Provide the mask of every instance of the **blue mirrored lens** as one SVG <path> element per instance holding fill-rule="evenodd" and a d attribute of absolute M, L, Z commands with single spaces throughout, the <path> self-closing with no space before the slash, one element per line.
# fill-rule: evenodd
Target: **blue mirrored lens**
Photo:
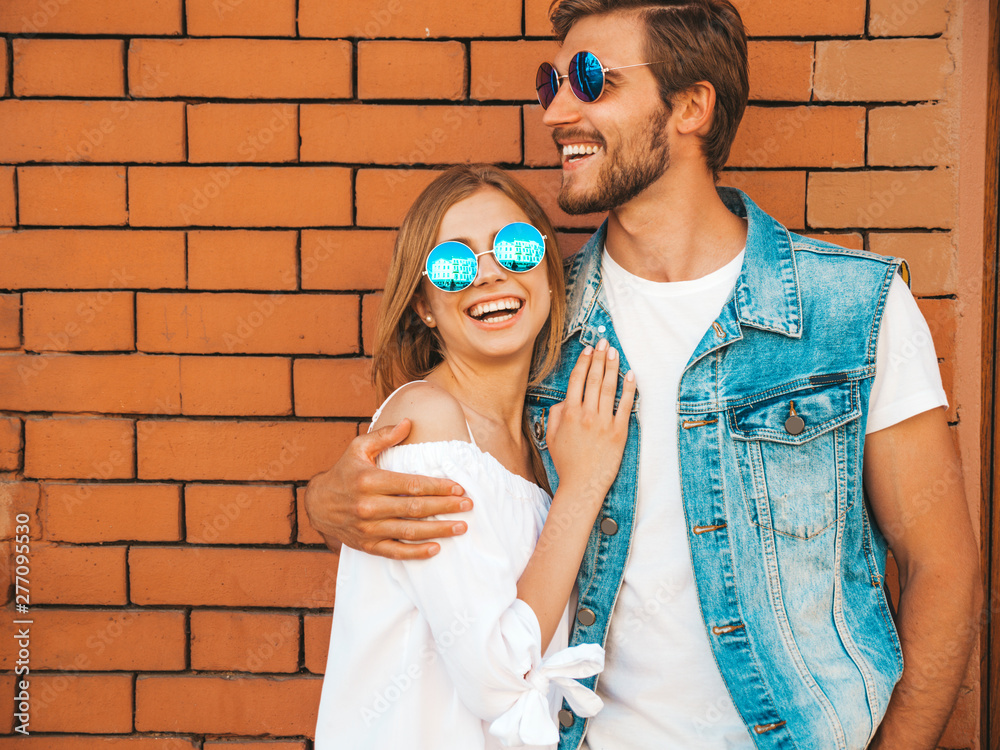
<path fill-rule="evenodd" d="M 559 86 L 557 73 L 551 65 L 547 62 L 540 65 L 536 74 L 536 90 L 539 102 L 543 109 L 546 109 L 551 103 Z"/>
<path fill-rule="evenodd" d="M 429 255 L 426 262 L 426 271 L 431 282 L 437 287 L 445 291 L 459 291 L 469 286 L 474 280 L 477 274 L 478 262 L 473 252 L 468 246 L 456 241 L 448 241 L 436 246 Z"/>
<path fill-rule="evenodd" d="M 498 263 L 510 270 L 516 272 L 524 272 L 536 267 L 543 259 L 545 251 L 544 240 L 538 229 L 528 223 L 518 222 L 503 227 L 497 235 L 494 242 L 494 255 Z"/>
<path fill-rule="evenodd" d="M 593 102 L 601 95 L 604 85 L 604 75 L 603 66 L 593 53 L 583 51 L 576 54 L 571 61 L 569 69 L 569 81 L 574 92 L 582 102 Z"/>

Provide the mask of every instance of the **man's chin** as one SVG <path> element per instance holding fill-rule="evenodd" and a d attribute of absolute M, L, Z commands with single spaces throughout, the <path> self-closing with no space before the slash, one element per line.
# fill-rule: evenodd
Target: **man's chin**
<path fill-rule="evenodd" d="M 572 215 L 581 215 L 608 211 L 615 207 L 599 196 L 574 194 L 564 188 L 560 192 L 557 198 L 558 206 L 566 213 Z"/>

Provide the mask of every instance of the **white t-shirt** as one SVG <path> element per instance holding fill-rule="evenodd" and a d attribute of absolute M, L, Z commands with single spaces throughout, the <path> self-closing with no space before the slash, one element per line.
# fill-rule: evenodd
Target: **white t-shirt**
<path fill-rule="evenodd" d="M 694 350 L 731 295 L 743 264 L 743 252 L 723 267 L 697 280 L 657 283 L 633 275 L 616 263 L 605 250 L 602 264 L 604 287 L 616 332 L 641 393 L 639 412 L 641 431 L 636 516 L 630 553 L 606 642 L 606 664 L 596 689 L 606 706 L 590 723 L 584 747 L 594 750 L 696 750 L 751 749 L 755 746 L 732 702 L 713 655 L 701 615 L 693 573 L 681 496 L 675 414 L 680 377 Z M 878 343 L 875 381 L 872 390 L 867 433 L 885 428 L 924 411 L 947 404 L 929 331 L 906 284 L 897 276 L 890 288 Z"/>

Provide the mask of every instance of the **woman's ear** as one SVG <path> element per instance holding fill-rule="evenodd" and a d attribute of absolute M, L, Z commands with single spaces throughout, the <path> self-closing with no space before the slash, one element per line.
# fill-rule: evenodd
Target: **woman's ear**
<path fill-rule="evenodd" d="M 417 292 L 411 302 L 411 306 L 421 320 L 430 328 L 434 327 L 434 321 L 428 305 L 422 293 Z"/>

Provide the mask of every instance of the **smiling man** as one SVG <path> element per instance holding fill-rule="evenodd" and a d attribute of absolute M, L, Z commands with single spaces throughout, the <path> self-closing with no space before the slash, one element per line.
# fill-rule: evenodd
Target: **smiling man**
<path fill-rule="evenodd" d="M 716 187 L 748 99 L 746 37 L 739 14 L 727 0 L 564 0 L 551 15 L 562 49 L 537 75 L 538 96 L 562 158 L 561 208 L 571 213 L 608 212 L 608 219 L 581 251 L 567 261 L 568 314 L 561 368 L 528 394 L 530 429 L 554 487 L 558 481 L 544 444 L 548 410 L 565 396 L 569 371 L 583 347 L 605 338 L 622 353 L 621 371 L 634 370 L 639 392 L 622 467 L 595 524 L 577 582 L 578 601 L 571 642 L 604 644 L 607 654 L 604 674 L 586 681 L 606 702 L 598 716 L 584 721 L 564 707 L 561 748 L 717 749 L 724 748 L 933 748 L 951 711 L 972 645 L 979 606 L 978 555 L 945 414 L 946 401 L 929 332 L 904 281 L 905 263 L 792 234 L 738 191 Z M 459 510 L 461 490 L 444 481 L 390 474 L 374 468 L 374 456 L 406 435 L 407 424 L 357 439 L 336 467 L 312 480 L 306 498 L 310 518 L 334 546 L 340 541 L 376 554 L 412 558 L 434 554 L 438 538 L 463 532 L 463 523 L 420 518 Z M 895 613 L 884 586 L 887 548 L 898 564 L 901 593 Z"/>

